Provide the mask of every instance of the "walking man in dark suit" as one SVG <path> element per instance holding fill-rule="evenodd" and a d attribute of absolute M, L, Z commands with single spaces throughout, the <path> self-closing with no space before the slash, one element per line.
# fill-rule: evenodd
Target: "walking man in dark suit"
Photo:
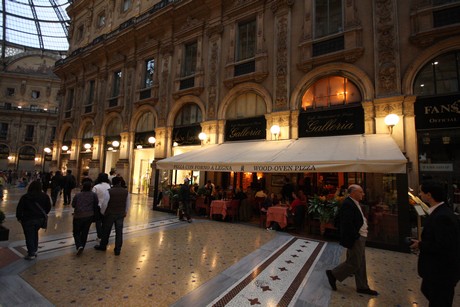
<path fill-rule="evenodd" d="M 421 291 L 428 300 L 430 307 L 448 307 L 452 306 L 455 289 L 456 285 L 460 278 L 460 226 L 458 221 L 452 210 L 444 203 L 445 195 L 445 190 L 440 183 L 432 181 L 428 181 L 421 184 L 420 189 L 420 196 L 422 200 L 430 206 L 429 214 L 425 221 L 420 241 L 414 240 L 410 248 L 419 250 L 418 269 L 418 274 L 422 278 Z"/>
<path fill-rule="evenodd" d="M 105 192 L 106 193 L 105 198 L 109 200 L 107 204 L 107 208 L 101 208 L 101 213 L 103 214 L 102 229 L 102 237 L 99 245 L 94 246 L 95 249 L 101 251 L 105 251 L 107 247 L 110 235 L 113 225 L 115 225 L 115 242 L 114 253 L 117 257 L 120 255 L 123 239 L 123 226 L 124 218 L 126 217 L 130 207 L 130 199 L 128 191 L 122 186 L 123 178 L 121 177 L 114 177 L 112 180 L 113 187 Z"/>
<path fill-rule="evenodd" d="M 364 216 L 359 203 L 364 198 L 364 193 L 361 186 L 354 184 L 349 186 L 348 191 L 349 196 L 344 200 L 339 210 L 339 221 L 340 245 L 347 248 L 346 260 L 331 270 L 327 270 L 326 274 L 330 285 L 333 290 L 337 290 L 336 283 L 337 280 L 342 281 L 351 275 L 355 276 L 356 287 L 358 293 L 366 294 L 376 296 L 378 292 L 369 288 L 367 276 L 365 254 L 365 246 L 368 230 L 367 220 Z"/>

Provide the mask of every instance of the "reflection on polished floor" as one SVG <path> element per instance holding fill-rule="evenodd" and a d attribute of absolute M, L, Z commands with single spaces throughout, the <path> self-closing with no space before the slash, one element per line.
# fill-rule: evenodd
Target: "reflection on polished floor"
<path fill-rule="evenodd" d="M 336 265 L 344 256 L 343 249 L 334 242 L 328 242 L 282 232 L 268 231 L 256 225 L 213 221 L 204 218 L 194 219 L 191 224 L 178 221 L 174 215 L 151 210 L 152 200 L 144 196 L 132 195 L 132 206 L 125 223 L 123 248 L 120 256 L 113 256 L 113 238 L 106 253 L 92 249 L 95 244 L 95 231 L 92 225 L 88 245 L 80 257 L 76 256 L 71 230 L 72 224 L 72 208 L 62 206 L 62 201 L 51 211 L 48 231 L 40 231 L 40 246 L 38 258 L 32 262 L 22 259 L 25 254 L 22 230 L 15 218 L 15 210 L 18 199 L 26 190 L 12 187 L 5 190 L 5 196 L 0 207 L 8 216 L 4 226 L 10 229 L 9 241 L 0 243 L 0 306 L 135 306 L 350 306 L 428 306 L 427 302 L 419 290 L 421 281 L 416 274 L 416 255 L 367 248 L 369 284 L 381 294 L 376 298 L 355 293 L 353 278 L 338 284 L 338 292 L 331 291 L 323 271 Z M 460 291 L 457 287 L 454 305 L 460 306 Z"/>

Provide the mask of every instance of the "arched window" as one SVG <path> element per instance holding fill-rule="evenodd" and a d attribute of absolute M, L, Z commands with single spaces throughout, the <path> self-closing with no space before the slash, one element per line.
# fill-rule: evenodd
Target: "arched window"
<path fill-rule="evenodd" d="M 9 153 L 9 148 L 8 146 L 4 144 L 0 144 L 0 159 L 3 156 L 7 157 Z"/>
<path fill-rule="evenodd" d="M 65 133 L 63 139 L 64 142 L 71 142 L 71 131 L 70 133 L 71 129 L 69 128 L 68 128 Z"/>
<path fill-rule="evenodd" d="M 202 121 L 202 115 L 201 110 L 198 105 L 191 103 L 183 106 L 180 111 L 177 115 L 175 119 L 175 125 L 176 127 L 194 124 L 203 122 Z"/>
<path fill-rule="evenodd" d="M 136 132 L 144 132 L 153 131 L 155 128 L 155 119 L 152 112 L 146 112 L 148 113 L 144 113 L 139 119 L 136 128 Z"/>
<path fill-rule="evenodd" d="M 116 136 L 120 134 L 121 132 L 121 123 L 119 118 L 116 117 L 112 119 L 112 120 L 107 126 L 106 131 L 106 135 L 109 136 Z"/>
<path fill-rule="evenodd" d="M 26 155 L 35 156 L 36 151 L 35 150 L 33 147 L 29 146 L 24 146 L 20 148 L 19 153 L 21 155 Z"/>
<path fill-rule="evenodd" d="M 234 100 L 230 102 L 226 112 L 226 119 L 232 119 L 247 118 L 259 116 L 266 114 L 266 105 L 263 98 L 255 93 L 249 92 L 238 96 Z"/>
<path fill-rule="evenodd" d="M 420 70 L 415 79 L 414 86 L 414 94 L 420 96 L 425 96 L 455 93 L 460 92 L 460 51 L 457 51 L 441 55 L 433 59 Z"/>
<path fill-rule="evenodd" d="M 93 125 L 90 123 L 88 123 L 85 128 L 82 136 L 82 139 L 88 139 L 93 138 L 94 133 L 93 130 Z"/>
<path fill-rule="evenodd" d="M 339 106 L 361 102 L 362 97 L 360 92 L 356 85 L 355 85 L 346 78 L 339 76 L 331 76 L 319 80 L 312 85 L 305 93 L 302 98 L 301 107 L 303 110 Z"/>

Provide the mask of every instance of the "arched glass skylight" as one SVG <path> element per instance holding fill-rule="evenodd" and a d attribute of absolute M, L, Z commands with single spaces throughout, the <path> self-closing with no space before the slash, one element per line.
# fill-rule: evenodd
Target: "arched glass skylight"
<path fill-rule="evenodd" d="M 0 39 L 2 42 L 2 48 L 15 48 L 25 47 L 53 51 L 67 51 L 69 47 L 68 40 L 68 34 L 69 18 L 65 10 L 72 0 L 1 0 L 0 13 Z M 6 51 L 7 56 L 12 54 Z"/>

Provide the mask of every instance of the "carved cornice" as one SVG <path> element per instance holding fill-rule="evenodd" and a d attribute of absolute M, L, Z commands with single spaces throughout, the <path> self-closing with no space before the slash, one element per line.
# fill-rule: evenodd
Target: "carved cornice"
<path fill-rule="evenodd" d="M 122 109 L 123 111 L 123 106 L 116 106 L 114 107 L 106 108 L 105 110 L 105 114 L 107 115 L 113 112 L 116 112 L 121 113 Z"/>
<path fill-rule="evenodd" d="M 297 66 L 301 71 L 307 72 L 311 70 L 315 67 L 320 66 L 326 63 L 337 61 L 344 61 L 349 63 L 353 63 L 357 61 L 364 53 L 364 47 L 358 47 L 352 49 L 336 52 L 308 59 L 298 64 Z"/>
<path fill-rule="evenodd" d="M 209 38 L 210 37 L 214 35 L 221 35 L 224 29 L 224 26 L 221 24 L 216 24 L 218 25 L 211 26 L 206 29 L 206 34 Z"/>
<path fill-rule="evenodd" d="M 262 4 L 267 0 L 235 0 L 231 6 L 226 10 L 225 15 L 230 16 L 228 17 L 233 17 L 237 15 L 240 15 L 243 11 L 246 12 L 250 9 L 259 6 L 259 8 L 264 6 Z"/>
<path fill-rule="evenodd" d="M 273 13 L 275 13 L 281 8 L 287 8 L 291 7 L 294 3 L 296 1 L 292 0 L 275 0 L 272 2 L 271 9 Z"/>
<path fill-rule="evenodd" d="M 258 83 L 261 83 L 268 76 L 268 72 L 254 72 L 252 73 L 251 73 L 235 77 L 226 79 L 223 81 L 225 86 L 230 89 L 231 88 L 237 84 L 247 82 L 254 81 Z"/>
<path fill-rule="evenodd" d="M 204 21 L 196 19 L 190 16 L 188 16 L 186 20 L 183 24 L 181 28 L 175 33 L 175 37 L 178 38 L 182 38 L 190 34 L 196 35 L 198 29 L 203 29 L 205 24 Z"/>
<path fill-rule="evenodd" d="M 417 46 L 417 47 L 424 48 L 431 46 L 437 41 L 445 38 L 449 38 L 453 36 L 457 36 L 460 31 L 460 25 L 456 24 L 451 26 L 443 27 L 442 29 L 438 28 L 434 28 L 427 31 L 420 32 L 413 34 L 409 37 L 410 42 Z"/>
<path fill-rule="evenodd" d="M 392 113 L 399 115 L 403 115 L 403 104 L 402 100 L 395 101 L 395 97 L 390 97 L 392 98 L 378 99 L 374 100 L 375 113 L 375 117 L 384 117 L 389 114 Z"/>
<path fill-rule="evenodd" d="M 176 100 L 177 100 L 181 97 L 188 95 L 197 96 L 197 97 L 200 96 L 204 89 L 203 87 L 192 87 L 194 88 L 190 88 L 182 90 L 177 91 L 172 94 L 173 98 Z"/>

